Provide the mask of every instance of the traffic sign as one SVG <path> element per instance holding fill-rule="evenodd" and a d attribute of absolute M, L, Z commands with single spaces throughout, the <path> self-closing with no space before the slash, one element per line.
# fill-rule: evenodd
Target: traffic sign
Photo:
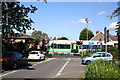
<path fill-rule="evenodd" d="M 88 46 L 89 45 L 90 46 L 94 46 L 94 42 L 89 42 Z"/>

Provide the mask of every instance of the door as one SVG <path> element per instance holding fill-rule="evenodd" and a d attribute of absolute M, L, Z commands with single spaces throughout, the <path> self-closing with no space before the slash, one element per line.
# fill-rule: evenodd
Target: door
<path fill-rule="evenodd" d="M 92 61 L 100 60 L 101 58 L 101 53 L 96 53 L 98 54 L 94 54 L 91 60 Z"/>
<path fill-rule="evenodd" d="M 71 54 L 72 53 L 78 53 L 78 46 L 76 44 L 72 44 Z"/>

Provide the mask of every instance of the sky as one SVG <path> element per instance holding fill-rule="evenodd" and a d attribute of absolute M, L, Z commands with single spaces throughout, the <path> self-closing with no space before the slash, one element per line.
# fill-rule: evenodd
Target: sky
<path fill-rule="evenodd" d="M 56 37 L 58 37 L 57 38 L 62 36 L 66 37 L 70 40 L 77 40 L 79 39 L 79 35 L 82 30 L 83 29 L 87 27 L 88 24 L 88 29 L 92 31 L 94 34 L 95 36 L 96 32 L 96 31 L 100 31 L 104 32 L 104 27 L 106 27 L 110 30 L 110 34 L 115 35 L 116 35 L 115 30 L 115 25 L 116 25 L 118 21 L 118 17 L 112 18 L 114 19 L 110 19 L 106 16 L 110 16 L 112 13 L 118 6 L 117 2 L 49 2 L 48 0 L 48 3 L 38 2 L 21 2 L 21 4 L 25 5 L 27 7 L 31 5 L 35 6 L 39 9 L 33 14 L 29 14 L 29 18 L 33 18 L 32 19 L 35 23 L 31 26 L 37 30 L 39 30 L 48 34 L 48 36 L 53 38 Z M 27 31 L 27 35 L 28 34 L 32 33 L 33 30 L 31 30 Z M 89 19 L 89 23 L 87 24 L 85 20 L 87 18 Z"/>

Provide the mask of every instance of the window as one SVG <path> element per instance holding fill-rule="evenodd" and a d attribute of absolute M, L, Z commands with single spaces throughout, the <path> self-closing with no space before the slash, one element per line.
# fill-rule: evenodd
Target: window
<path fill-rule="evenodd" d="M 110 57 L 112 55 L 107 54 L 107 57 Z"/>
<path fill-rule="evenodd" d="M 106 54 L 104 53 L 102 53 L 102 57 L 106 57 Z"/>
<path fill-rule="evenodd" d="M 53 44 L 52 42 L 51 48 L 57 48 L 57 44 Z"/>
<path fill-rule="evenodd" d="M 19 53 L 18 54 L 19 58 L 23 57 L 23 55 Z"/>
<path fill-rule="evenodd" d="M 94 57 L 101 57 L 101 53 L 97 53 L 99 54 L 95 54 Z"/>
<path fill-rule="evenodd" d="M 58 49 L 70 49 L 70 45 L 68 44 L 58 44 Z"/>

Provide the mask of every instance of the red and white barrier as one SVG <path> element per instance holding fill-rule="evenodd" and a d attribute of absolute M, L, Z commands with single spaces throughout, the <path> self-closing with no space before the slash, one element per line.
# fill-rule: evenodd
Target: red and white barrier
<path fill-rule="evenodd" d="M 51 52 L 49 53 L 60 54 L 71 54 L 69 55 L 76 54 L 83 54 L 81 53 L 68 53 L 56 52 Z"/>

